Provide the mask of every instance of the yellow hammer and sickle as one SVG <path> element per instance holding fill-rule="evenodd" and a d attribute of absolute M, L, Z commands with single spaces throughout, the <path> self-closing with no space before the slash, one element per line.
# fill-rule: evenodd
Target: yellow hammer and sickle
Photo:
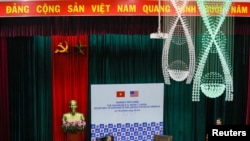
<path fill-rule="evenodd" d="M 64 47 L 62 42 L 61 42 L 56 46 L 60 47 L 56 49 L 55 53 L 59 53 L 57 52 L 62 53 L 68 53 L 68 44 L 65 40 L 65 45 Z"/>

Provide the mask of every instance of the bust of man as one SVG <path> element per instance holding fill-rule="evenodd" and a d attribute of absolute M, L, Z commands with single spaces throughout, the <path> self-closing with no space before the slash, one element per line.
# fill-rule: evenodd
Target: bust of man
<path fill-rule="evenodd" d="M 217 118 L 216 121 L 216 125 L 222 125 L 222 119 L 221 118 Z"/>
<path fill-rule="evenodd" d="M 71 122 L 80 121 L 80 120 L 84 121 L 85 119 L 83 114 L 78 112 L 77 111 L 77 106 L 78 108 L 77 101 L 75 100 L 70 100 L 69 104 L 70 112 L 63 114 L 62 121 Z"/>

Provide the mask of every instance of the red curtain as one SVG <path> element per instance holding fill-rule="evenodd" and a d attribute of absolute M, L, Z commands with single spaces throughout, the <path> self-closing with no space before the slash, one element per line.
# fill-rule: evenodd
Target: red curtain
<path fill-rule="evenodd" d="M 250 125 L 250 49 L 249 52 L 249 60 L 248 65 L 249 63 L 248 68 L 248 93 L 247 104 L 246 119 L 246 124 Z"/>
<path fill-rule="evenodd" d="M 2 128 L 0 128 L 0 139 L 6 141 L 10 141 L 10 127 L 9 118 L 10 120 L 9 113 L 9 104 L 8 85 L 8 75 L 7 56 L 7 51 L 6 38 L 0 38 L 0 76 L 0 116 L 0 124 Z"/>
<path fill-rule="evenodd" d="M 84 35 L 80 36 L 52 36 L 52 47 L 53 51 L 52 52 L 52 66 L 53 70 L 52 75 L 53 81 L 52 79 L 53 101 L 53 141 L 66 141 L 66 136 L 65 136 L 61 127 L 62 123 L 62 117 L 63 113 L 66 113 L 70 111 L 68 104 L 71 99 L 77 100 L 78 104 L 78 111 L 84 114 L 87 124 L 89 123 L 87 118 L 88 100 L 88 35 Z M 83 141 L 87 140 L 86 139 L 86 128 L 83 134 Z M 68 50 L 62 53 L 63 49 L 67 48 L 68 45 Z"/>

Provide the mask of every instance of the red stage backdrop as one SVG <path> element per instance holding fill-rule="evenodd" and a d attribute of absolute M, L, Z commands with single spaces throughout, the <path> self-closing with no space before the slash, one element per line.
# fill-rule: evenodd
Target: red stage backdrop
<path fill-rule="evenodd" d="M 250 61 L 248 63 L 248 92 L 247 101 L 247 105 L 246 120 L 246 124 L 249 125 L 250 125 Z M 250 56 L 249 55 L 249 60 L 250 60 Z M 249 49 L 249 53 L 250 55 L 250 51 Z"/>
<path fill-rule="evenodd" d="M 0 39 L 0 78 L 0 116 L 1 114 L 0 120 L 0 124 L 2 128 L 0 130 L 0 139 L 6 141 L 10 141 L 10 114 L 9 101 L 8 82 L 8 63 L 7 57 L 8 59 L 7 52 L 7 47 L 6 38 L 2 37 Z"/>
<path fill-rule="evenodd" d="M 53 52 L 52 56 L 53 60 L 52 64 L 53 72 L 52 76 L 53 80 L 53 137 L 53 141 L 65 141 L 66 137 L 61 127 L 62 123 L 62 114 L 70 111 L 68 103 L 72 99 L 78 100 L 78 111 L 84 114 L 88 127 L 89 123 L 87 118 L 88 100 L 88 35 L 82 36 L 52 36 L 52 46 Z M 86 128 L 83 135 L 83 141 L 85 141 L 86 137 Z"/>

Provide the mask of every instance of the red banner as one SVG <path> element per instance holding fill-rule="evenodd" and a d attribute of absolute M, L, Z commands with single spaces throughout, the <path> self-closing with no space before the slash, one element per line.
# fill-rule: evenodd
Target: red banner
<path fill-rule="evenodd" d="M 158 0 L 95 0 L 24 0 L 26 1 L 19 0 L 13 1 L 9 0 L 0 2 L 0 17 L 29 17 L 36 16 L 34 17 L 43 16 L 158 16 L 158 11 L 159 7 Z M 242 0 L 244 2 L 233 2 L 231 6 L 227 16 L 244 17 L 250 17 L 250 2 L 245 2 Z M 173 5 L 170 1 L 165 1 L 160 2 L 160 12 L 162 16 L 176 16 L 176 11 Z M 183 16 L 200 16 L 199 9 L 195 1 L 189 1 L 182 13 Z M 220 2 L 211 2 L 210 4 L 206 5 L 207 13 L 211 15 L 218 15 L 222 11 L 223 7 Z"/>

